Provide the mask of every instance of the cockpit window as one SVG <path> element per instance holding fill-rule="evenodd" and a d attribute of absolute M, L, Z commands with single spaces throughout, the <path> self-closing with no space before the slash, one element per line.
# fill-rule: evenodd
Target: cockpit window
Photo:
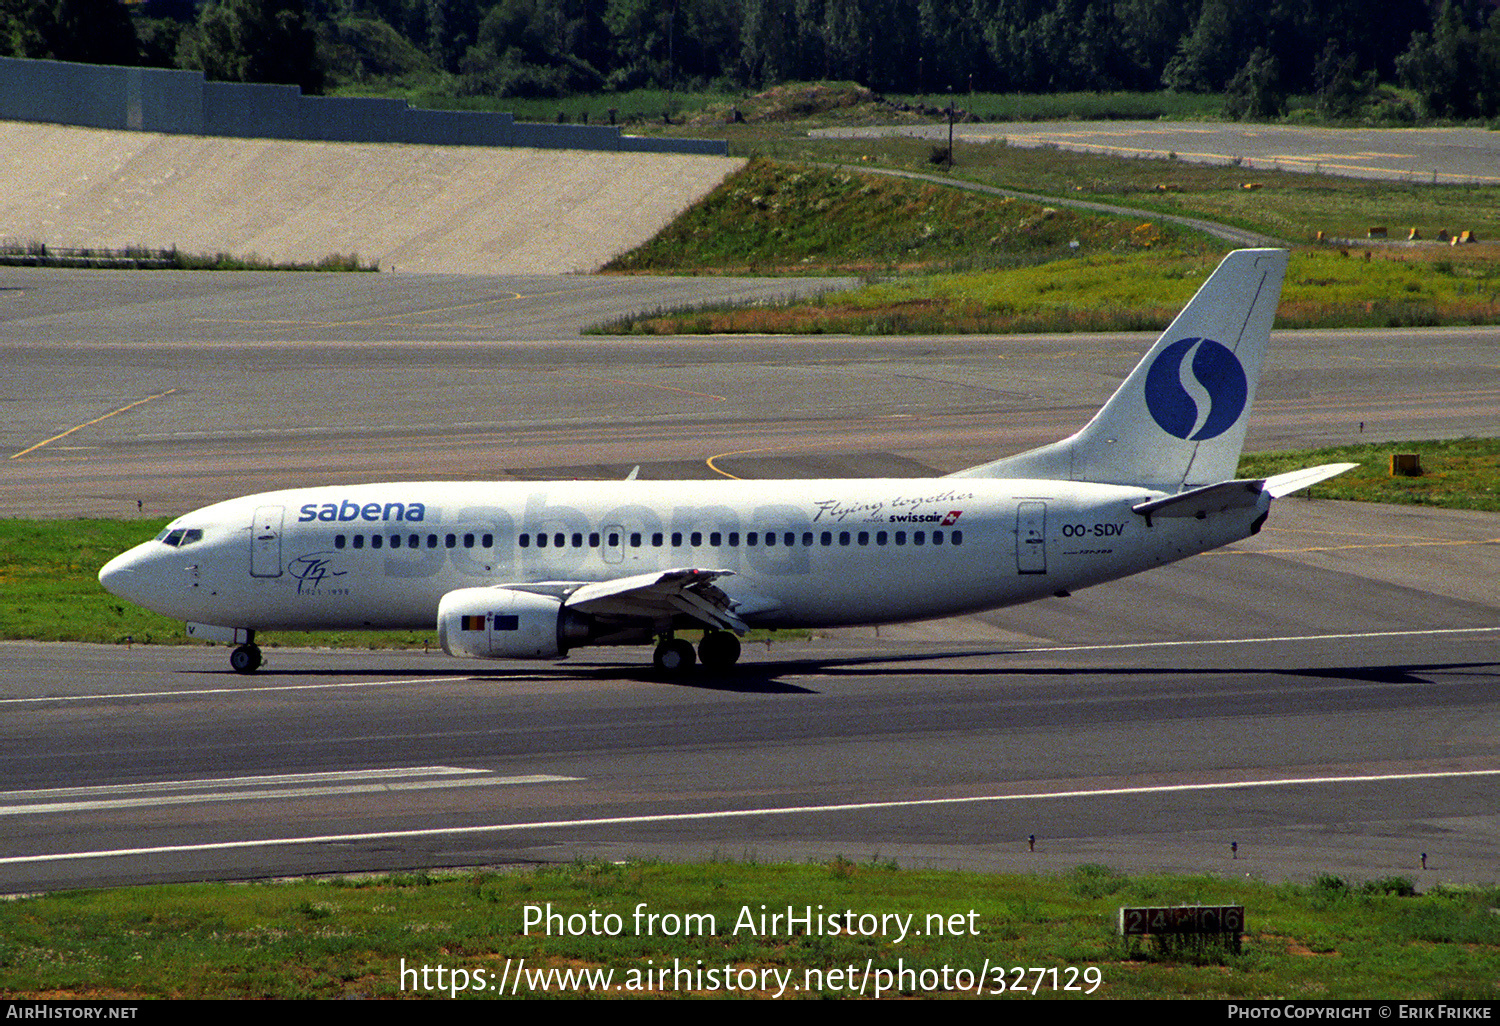
<path fill-rule="evenodd" d="M 202 529 L 169 529 L 156 536 L 158 540 L 169 546 L 178 547 L 189 545 L 202 539 L 203 535 Z"/>

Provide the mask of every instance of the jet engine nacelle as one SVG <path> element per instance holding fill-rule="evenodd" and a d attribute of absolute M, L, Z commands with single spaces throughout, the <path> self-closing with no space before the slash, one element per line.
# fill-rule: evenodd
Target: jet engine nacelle
<path fill-rule="evenodd" d="M 571 644 L 585 641 L 589 634 L 587 619 L 564 608 L 558 598 L 501 587 L 482 587 L 456 590 L 445 595 L 440 602 L 437 621 L 439 640 L 445 652 L 452 656 L 474 658 L 552 658 L 562 655 Z"/>

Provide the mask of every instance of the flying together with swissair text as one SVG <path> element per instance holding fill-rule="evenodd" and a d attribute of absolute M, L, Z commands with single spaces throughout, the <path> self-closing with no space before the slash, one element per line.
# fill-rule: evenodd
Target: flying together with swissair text
<path fill-rule="evenodd" d="M 222 502 L 179 517 L 157 536 L 108 562 L 99 579 L 114 594 L 186 623 L 193 637 L 230 644 L 233 669 L 250 673 L 262 664 L 255 633 L 266 630 L 435 629 L 449 655 L 479 658 L 556 658 L 579 646 L 653 644 L 659 669 L 728 668 L 740 657 L 739 637 L 750 629 L 863 625 L 934 618 L 1018 604 L 1139 573 L 1250 536 L 1265 523 L 1272 500 L 1347 470 L 1353 464 L 1332 464 L 1249 481 L 1234 477 L 1287 262 L 1284 250 L 1241 250 L 1229 254 L 1088 425 L 1062 441 L 939 478 L 764 481 L 412 482 L 283 490 Z M 678 631 L 703 630 L 696 652 Z"/>

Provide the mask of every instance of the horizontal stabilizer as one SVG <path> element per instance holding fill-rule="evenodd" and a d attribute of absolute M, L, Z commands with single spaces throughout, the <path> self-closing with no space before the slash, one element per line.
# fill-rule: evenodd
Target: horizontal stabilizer
<path fill-rule="evenodd" d="M 1232 480 L 1137 504 L 1132 507 L 1133 511 L 1149 519 L 1153 516 L 1172 517 L 1202 517 L 1212 513 L 1255 506 L 1264 484 L 1262 480 Z"/>
<path fill-rule="evenodd" d="M 1281 497 L 1343 473 L 1358 466 L 1354 463 L 1337 463 L 1302 469 L 1272 476 L 1264 481 L 1264 491 L 1274 498 Z"/>
<path fill-rule="evenodd" d="M 1227 510 L 1254 507 L 1261 493 L 1278 498 L 1332 477 L 1359 465 L 1351 463 L 1340 463 L 1302 469 L 1262 479 L 1237 479 L 1139 503 L 1132 507 L 1133 511 L 1149 519 L 1154 516 L 1171 517 L 1202 517 Z"/>

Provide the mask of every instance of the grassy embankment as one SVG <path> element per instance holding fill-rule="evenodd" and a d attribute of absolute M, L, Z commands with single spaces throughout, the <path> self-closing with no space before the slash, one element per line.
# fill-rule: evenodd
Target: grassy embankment
<path fill-rule="evenodd" d="M 1229 247 L 1157 219 L 1105 217 L 1061 207 L 945 189 L 935 184 L 755 161 L 649 242 L 605 268 L 624 273 L 771 273 L 864 274 L 868 285 L 799 302 L 660 311 L 598 325 L 597 333 L 809 332 L 814 333 L 997 333 L 1158 329 L 1165 327 Z M 1295 250 L 1277 319 L 1280 327 L 1380 327 L 1500 323 L 1500 246 L 1303 247 Z M 1285 189 L 1304 207 L 1294 233 L 1305 229 L 1316 205 L 1301 192 L 1310 176 L 1289 176 Z M 1435 219 L 1476 198 L 1454 188 L 1432 187 L 1448 195 Z M 1340 202 L 1357 205 L 1362 193 L 1354 192 Z"/>
<path fill-rule="evenodd" d="M 776 160 L 732 179 L 647 246 L 618 260 L 613 270 L 681 273 L 857 273 L 894 279 L 851 292 L 796 304 L 651 316 L 601 326 L 601 331 L 781 331 L 904 333 L 1111 330 L 1162 326 L 1227 246 L 1168 226 L 1161 215 L 1194 217 L 1249 229 L 1297 246 L 1311 246 L 1319 232 L 1352 242 L 1299 251 L 1283 304 L 1281 323 L 1286 327 L 1496 323 L 1500 317 L 1500 186 L 1376 181 L 1259 167 L 1073 153 L 1058 149 L 958 143 L 952 170 L 933 164 L 934 142 L 907 138 L 841 139 L 808 136 L 816 128 L 937 122 L 934 113 L 895 110 L 854 85 L 836 83 L 779 87 L 754 97 L 693 97 L 702 109 L 665 133 L 724 137 L 733 153 Z M 1077 97 L 959 96 L 956 103 L 988 120 L 1065 117 L 1206 117 L 1218 101 L 1161 94 L 1121 94 L 1084 100 Z M 918 172 L 1034 194 L 1113 204 L 1144 211 L 1115 223 L 1050 202 L 1031 203 L 988 197 L 940 200 L 930 186 L 808 170 L 812 162 Z M 1458 247 L 1365 244 L 1364 236 L 1376 224 L 1400 240 L 1414 227 L 1424 240 L 1469 229 L 1486 243 Z M 746 120 L 726 124 L 732 105 Z"/>
<path fill-rule="evenodd" d="M 106 594 L 97 582 L 97 571 L 110 557 L 156 534 L 167 521 L 150 519 L 135 521 L 93 520 L 0 520 L 0 638 L 109 643 L 186 644 L 183 625 Z M 1241 476 L 1258 477 L 1320 463 L 1358 462 L 1362 468 L 1315 486 L 1310 493 L 1318 497 L 1500 511 L 1500 440 L 1463 440 L 1361 445 L 1294 453 L 1249 454 L 1241 461 Z M 349 631 L 320 633 L 275 632 L 261 637 L 263 646 L 324 646 L 390 648 L 435 647 L 432 631 L 374 632 Z M 1421 477 L 1390 477 L 1390 454 L 1412 451 L 1420 455 L 1424 473 Z"/>
<path fill-rule="evenodd" d="M 712 861 L 692 866 L 580 864 L 536 871 L 239 885 L 213 884 L 77 892 L 0 902 L 0 993 L 9 998 L 316 998 L 412 996 L 422 965 L 429 966 L 426 995 L 448 997 L 452 971 L 463 970 L 459 988 L 513 981 L 518 970 L 614 970 L 609 996 L 719 996 L 726 988 L 695 987 L 692 977 L 646 987 L 640 974 L 677 963 L 689 970 L 778 970 L 806 995 L 807 970 L 853 969 L 853 981 L 809 989 L 827 997 L 854 996 L 865 969 L 914 971 L 890 996 L 963 995 L 959 980 L 1023 985 L 1029 995 L 1105 998 L 1494 1000 L 1500 993 L 1500 893 L 1492 889 L 1440 889 L 1414 896 L 1410 879 L 1390 878 L 1354 888 L 1332 876 L 1306 886 L 1209 877 L 1123 876 L 1101 866 L 1084 866 L 1058 877 L 899 870 L 888 864 L 856 864 L 840 857 L 829 864 L 758 866 Z M 1244 904 L 1248 931 L 1240 954 L 1211 950 L 1168 957 L 1114 934 L 1120 905 Z M 785 913 L 787 908 L 909 915 L 920 937 L 830 936 L 778 927 L 766 935 L 735 929 L 743 910 Z M 561 916 L 597 914 L 595 935 L 617 914 L 619 936 L 543 936 L 541 926 L 523 932 L 524 906 L 548 904 Z M 644 902 L 646 914 L 699 915 L 693 936 L 669 936 L 663 921 L 637 932 L 633 913 Z M 732 996 L 775 997 L 777 985 L 746 977 Z M 929 914 L 942 914 L 948 937 L 927 929 Z M 554 983 L 551 993 L 577 997 L 587 991 Z M 439 992 L 435 966 L 447 969 Z"/>

